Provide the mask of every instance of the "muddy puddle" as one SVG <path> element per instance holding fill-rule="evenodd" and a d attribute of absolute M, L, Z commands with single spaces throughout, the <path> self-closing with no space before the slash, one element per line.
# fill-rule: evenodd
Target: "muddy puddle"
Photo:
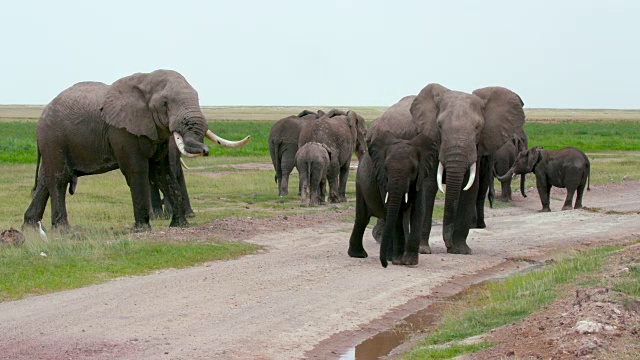
<path fill-rule="evenodd" d="M 342 353 L 339 358 L 341 360 L 361 360 L 378 359 L 383 358 L 391 354 L 393 350 L 404 344 L 418 335 L 427 335 L 422 333 L 423 330 L 435 324 L 441 314 L 439 305 L 442 303 L 453 302 L 464 296 L 464 289 L 455 295 L 440 297 L 431 301 L 427 307 L 405 317 L 394 326 L 389 329 L 380 332 L 368 338 L 357 345 Z M 490 276 L 485 272 L 480 280 L 473 283 L 478 284 L 489 281 L 498 281 L 514 274 L 529 271 L 544 266 L 544 262 L 533 261 L 528 259 L 513 259 L 508 262 L 519 264 L 516 271 L 503 272 L 504 268 L 492 269 L 500 271 Z"/>

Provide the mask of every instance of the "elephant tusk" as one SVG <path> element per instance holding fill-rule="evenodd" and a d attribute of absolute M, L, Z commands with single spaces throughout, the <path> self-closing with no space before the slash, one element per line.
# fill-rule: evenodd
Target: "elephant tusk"
<path fill-rule="evenodd" d="M 236 141 L 230 141 L 222 138 L 218 136 L 208 129 L 205 135 L 208 139 L 220 145 L 221 146 L 229 148 L 237 148 L 243 146 L 249 142 L 251 137 L 252 136 L 248 136 L 243 139 L 244 140 Z"/>
<path fill-rule="evenodd" d="M 182 158 L 180 158 L 180 162 L 182 167 L 187 170 L 191 170 L 190 169 L 186 164 Z"/>
<path fill-rule="evenodd" d="M 385 196 L 385 202 L 384 200 L 385 204 L 386 204 L 388 200 L 388 197 L 389 193 L 387 192 Z"/>
<path fill-rule="evenodd" d="M 442 180 L 444 169 L 442 162 L 439 162 L 438 170 L 437 175 L 437 182 L 438 188 L 441 192 L 445 193 L 445 191 L 443 185 Z"/>
<path fill-rule="evenodd" d="M 405 193 L 405 203 L 409 204 L 408 203 L 408 193 Z"/>
<path fill-rule="evenodd" d="M 466 191 L 470 189 L 474 182 L 476 174 L 476 162 L 474 162 L 471 166 L 470 170 L 470 174 L 468 182 L 464 188 L 463 187 L 463 191 Z"/>
<path fill-rule="evenodd" d="M 182 136 L 176 132 L 173 133 L 175 141 L 175 142 L 181 154 L 187 157 L 191 158 L 200 156 L 202 154 L 195 154 L 186 152 L 185 149 L 184 142 Z"/>

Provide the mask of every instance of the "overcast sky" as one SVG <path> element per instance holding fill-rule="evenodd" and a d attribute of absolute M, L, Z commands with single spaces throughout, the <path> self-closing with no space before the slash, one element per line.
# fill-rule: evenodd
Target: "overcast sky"
<path fill-rule="evenodd" d="M 576 108 L 640 108 L 640 1 L 630 0 L 520 1 L 342 0 L 196 1 L 185 0 L 121 1 L 21 1 L 4 2 L 0 16 L 0 104 L 46 104 L 61 91 L 77 82 L 89 80 L 111 83 L 122 76 L 164 68 L 181 72 L 199 93 L 201 105 L 391 105 L 405 95 L 418 93 L 427 83 L 437 82 L 451 89 L 470 92 L 479 87 L 498 85 L 510 88 L 522 97 L 527 107 Z"/>

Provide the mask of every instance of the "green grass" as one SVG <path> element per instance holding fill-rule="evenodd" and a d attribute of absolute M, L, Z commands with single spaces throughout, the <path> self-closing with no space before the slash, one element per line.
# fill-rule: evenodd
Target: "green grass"
<path fill-rule="evenodd" d="M 448 354 L 440 356 L 443 351 L 439 345 L 460 341 L 467 338 L 485 333 L 492 329 L 520 320 L 553 301 L 563 292 L 564 285 L 572 283 L 583 276 L 597 272 L 605 262 L 607 257 L 618 248 L 612 247 L 601 247 L 558 261 L 552 265 L 539 270 L 513 276 L 498 282 L 489 282 L 472 288 L 468 295 L 451 305 L 434 329 L 415 347 L 403 354 L 403 359 L 434 359 L 451 358 Z"/>
<path fill-rule="evenodd" d="M 630 150 L 640 150 L 640 123 L 634 122 L 609 122 L 605 123 L 581 122 L 545 123 L 527 122 L 525 125 L 525 131 L 529 138 L 529 146 L 541 146 L 547 149 L 559 149 L 568 146 L 573 146 L 578 148 L 584 152 L 603 151 Z"/>
<path fill-rule="evenodd" d="M 147 274 L 155 270 L 170 268 L 181 268 L 209 261 L 235 258 L 255 251 L 257 246 L 244 243 L 177 243 L 130 239 L 125 234 L 108 241 L 103 241 L 114 235 L 109 233 L 93 233 L 89 238 L 85 236 L 75 237 L 63 237 L 52 232 L 49 234 L 50 240 L 46 243 L 40 240 L 33 232 L 28 232 L 26 243 L 18 247 L 0 247 L 0 301 L 20 299 L 28 295 L 34 295 L 76 288 L 123 276 Z"/>
<path fill-rule="evenodd" d="M 548 149 L 557 149 L 567 146 L 575 146 L 585 152 L 606 151 L 621 151 L 640 150 L 640 122 L 609 122 L 605 123 L 583 122 L 543 123 L 530 122 L 525 124 L 525 130 L 529 137 L 529 146 L 542 146 Z M 224 138 L 231 140 L 239 140 L 250 134 L 252 139 L 246 146 L 236 149 L 228 149 L 210 144 L 211 156 L 246 157 L 268 156 L 268 138 L 271 127 L 275 121 L 211 121 L 208 126 L 213 132 Z M 36 157 L 35 122 L 13 121 L 3 121 L 3 126 L 0 132 L 0 163 L 35 163 Z"/>

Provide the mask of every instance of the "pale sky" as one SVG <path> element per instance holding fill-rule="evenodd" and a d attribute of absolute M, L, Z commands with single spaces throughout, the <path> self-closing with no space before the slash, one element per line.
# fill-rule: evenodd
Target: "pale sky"
<path fill-rule="evenodd" d="M 183 74 L 199 94 L 201 105 L 333 105 L 338 106 L 391 105 L 405 95 L 416 94 L 428 83 L 437 82 L 451 89 L 469 92 L 481 87 L 499 85 L 518 92 L 527 107 L 640 109 L 640 1 L 634 0 L 548 0 L 524 1 L 339 0 L 317 1 L 258 0 L 200 1 L 185 0 L 123 1 L 21 1 L 3 2 L 0 18 L 0 104 L 45 104 L 63 90 L 77 82 L 90 80 L 108 83 L 136 72 L 147 72 L 162 68 L 175 70 Z"/>

